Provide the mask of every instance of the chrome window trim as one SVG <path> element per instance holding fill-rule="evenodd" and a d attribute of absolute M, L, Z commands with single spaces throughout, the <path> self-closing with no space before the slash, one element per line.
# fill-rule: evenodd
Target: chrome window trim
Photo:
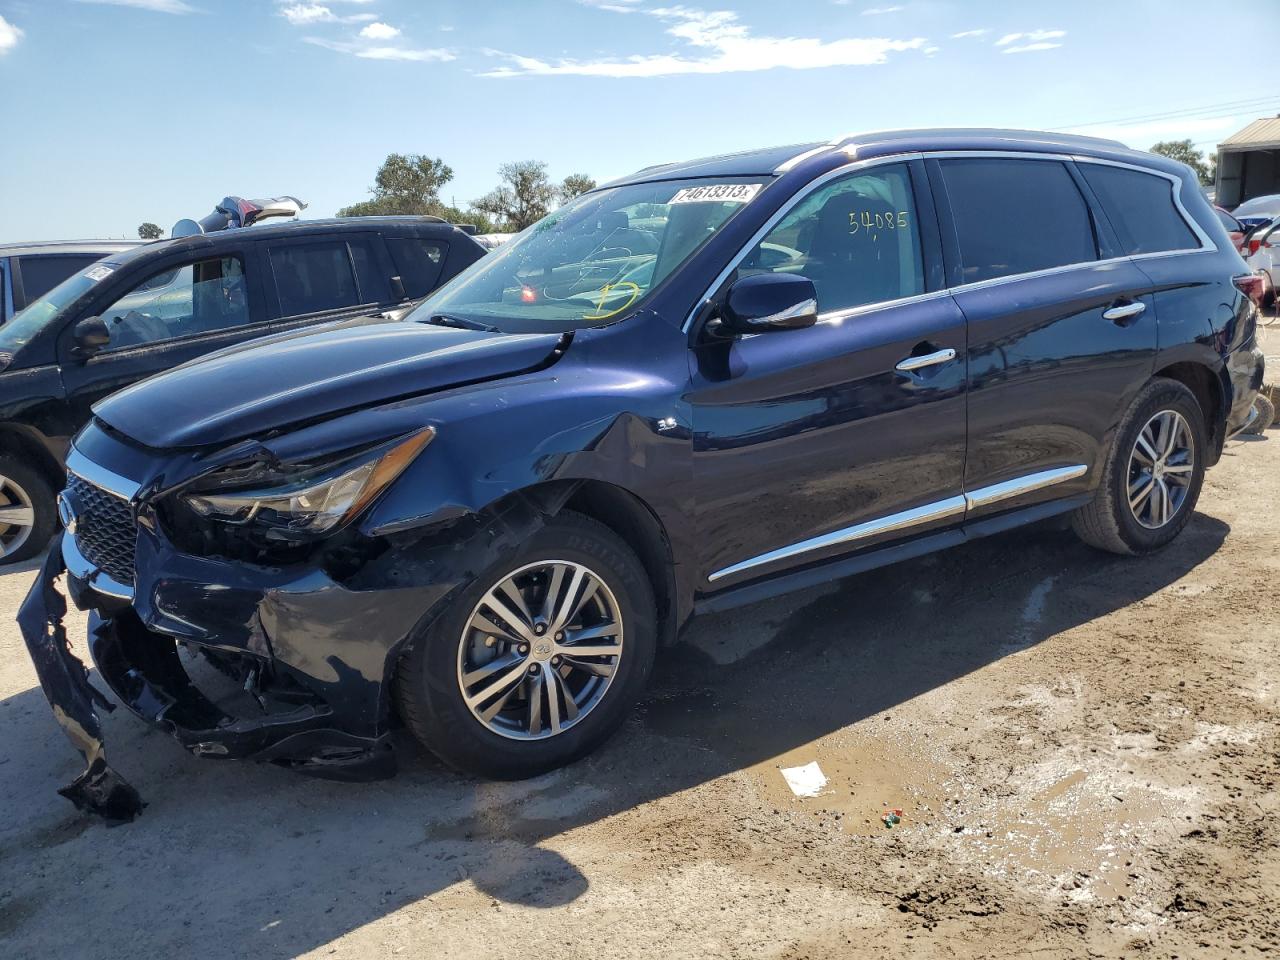
<path fill-rule="evenodd" d="M 918 159 L 921 155 L 917 153 L 902 154 L 846 163 L 807 183 L 802 189 L 795 192 L 752 236 L 730 260 L 728 264 L 707 288 L 686 317 L 681 329 L 686 334 L 691 330 L 695 317 L 714 293 L 750 252 L 773 228 L 788 213 L 797 205 L 827 183 L 856 170 L 894 163 L 905 163 L 912 159 Z M 824 313 L 819 315 L 819 321 L 830 319 L 830 314 Z M 882 303 L 867 306 L 882 306 Z"/>
<path fill-rule="evenodd" d="M 1070 159 L 1074 162 L 1116 167 L 1166 179 L 1172 183 L 1173 187 L 1172 195 L 1175 207 L 1186 224 L 1198 238 L 1201 245 L 1197 248 L 1185 248 L 1169 251 L 1158 251 L 1142 254 L 1130 255 L 1131 260 L 1198 252 L 1218 252 L 1219 248 L 1189 212 L 1181 200 L 1182 180 L 1174 175 L 1142 165 L 1080 155 L 1073 155 Z"/>
<path fill-rule="evenodd" d="M 87 458 L 72 445 L 65 460 L 67 470 L 89 483 L 121 499 L 132 500 L 141 488 L 141 484 L 123 477 L 100 466 Z"/>
<path fill-rule="evenodd" d="M 975 490 L 804 540 L 752 557 L 711 573 L 707 579 L 712 582 L 761 566 L 829 547 L 858 541 L 882 534 L 906 530 L 923 524 L 958 515 L 966 516 L 971 511 L 1049 487 L 1084 475 L 1088 469 L 1086 465 L 1077 464 L 1042 471 L 979 488 Z"/>
<path fill-rule="evenodd" d="M 1219 252 L 1219 248 L 1186 209 L 1181 200 L 1182 181 L 1174 175 L 1142 165 L 1083 155 L 1032 151 L 996 150 L 940 150 L 920 152 L 916 151 L 849 162 L 829 171 L 797 191 L 739 250 L 697 301 L 686 317 L 680 330 L 688 335 L 697 314 L 747 255 L 792 208 L 828 182 L 851 172 L 890 163 L 904 163 L 914 159 L 997 158 L 1023 159 L 1094 164 L 1117 167 L 1165 179 L 1172 184 L 1172 197 L 1176 210 L 1201 243 L 1201 247 L 1127 255 L 1085 261 L 950 286 L 916 295 L 820 313 L 818 322 L 841 319 L 874 310 L 1007 283 L 1053 275 L 1082 268 L 1182 255 Z M 783 163 L 788 169 L 806 158 L 840 145 L 843 139 L 837 138 L 828 145 L 808 151 Z"/>

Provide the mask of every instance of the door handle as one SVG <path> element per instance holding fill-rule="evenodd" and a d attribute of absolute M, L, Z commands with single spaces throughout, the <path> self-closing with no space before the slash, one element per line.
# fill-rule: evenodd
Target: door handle
<path fill-rule="evenodd" d="M 1145 302 L 1135 301 L 1114 306 L 1103 312 L 1102 317 L 1121 325 L 1125 325 L 1125 321 L 1135 319 L 1145 311 L 1146 307 Z"/>
<path fill-rule="evenodd" d="M 925 355 L 908 357 L 897 364 L 895 369 L 901 372 L 913 372 L 928 367 L 949 362 L 956 357 L 956 349 L 947 348 Z"/>

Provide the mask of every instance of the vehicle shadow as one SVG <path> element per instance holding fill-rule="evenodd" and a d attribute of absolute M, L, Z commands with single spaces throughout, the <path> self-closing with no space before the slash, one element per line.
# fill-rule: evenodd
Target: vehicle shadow
<path fill-rule="evenodd" d="M 120 711 L 105 720 L 111 762 L 138 787 L 151 806 L 136 823 L 112 831 L 76 814 L 52 791 L 79 772 L 39 690 L 33 688 L 0 703 L 0 805 L 12 814 L 0 830 L 0 933 L 18 954 L 165 955 L 222 943 L 231 955 L 298 955 L 403 908 L 428 901 L 446 909 L 451 886 L 465 880 L 500 903 L 545 909 L 573 902 L 588 890 L 593 878 L 544 842 L 572 851 L 574 828 L 623 817 L 632 808 L 763 762 L 921 695 L 1071 628 L 1146 598 L 1187 574 L 1219 549 L 1230 527 L 1198 514 L 1175 544 L 1158 556 L 1128 559 L 1094 552 L 1057 525 L 1041 525 L 694 622 L 681 646 L 662 656 L 649 697 L 619 735 L 595 755 L 567 769 L 522 783 L 493 783 L 456 776 L 404 743 L 401 776 L 383 783 L 352 785 L 311 780 L 268 766 L 196 760 Z M 627 863 L 639 838 L 622 823 L 613 835 L 619 865 Z M 954 710 L 981 712 L 991 704 L 956 700 Z"/>

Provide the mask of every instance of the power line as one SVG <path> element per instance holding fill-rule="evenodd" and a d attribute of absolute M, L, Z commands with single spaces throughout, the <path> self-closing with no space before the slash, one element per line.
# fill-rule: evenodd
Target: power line
<path fill-rule="evenodd" d="M 1214 116 L 1194 116 L 1196 115 L 1223 109 L 1229 109 L 1231 113 L 1217 115 L 1224 117 L 1243 110 L 1257 110 L 1267 108 L 1273 104 L 1280 105 L 1280 96 L 1253 98 L 1247 100 L 1227 101 L 1159 113 L 1134 116 L 1054 127 L 1049 129 L 1057 131 L 1067 131 L 1084 127 L 1173 119 L 1214 119 L 1219 118 Z"/>

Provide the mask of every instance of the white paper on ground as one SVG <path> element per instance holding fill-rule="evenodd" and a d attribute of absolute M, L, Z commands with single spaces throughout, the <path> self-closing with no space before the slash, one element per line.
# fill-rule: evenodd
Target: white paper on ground
<path fill-rule="evenodd" d="M 780 769 L 781 773 L 794 794 L 800 797 L 817 797 L 828 782 L 816 761 L 798 767 Z"/>

